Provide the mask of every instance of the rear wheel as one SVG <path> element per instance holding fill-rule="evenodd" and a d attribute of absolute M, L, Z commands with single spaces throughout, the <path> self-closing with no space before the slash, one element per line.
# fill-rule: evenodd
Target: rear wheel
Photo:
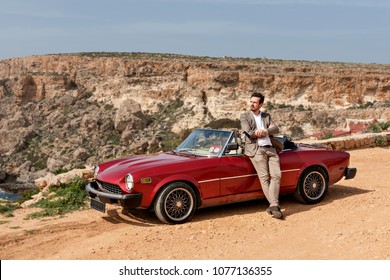
<path fill-rule="evenodd" d="M 157 198 L 154 204 L 154 210 L 156 215 L 159 220 L 165 223 L 174 224 L 178 224 L 187 222 L 191 219 L 196 209 L 196 198 L 195 194 L 193 190 L 188 184 L 181 182 L 176 182 L 170 184 L 166 187 L 159 193 Z"/>
<path fill-rule="evenodd" d="M 304 171 L 299 180 L 298 185 L 295 191 L 294 196 L 299 202 L 310 204 L 314 204 L 319 202 L 323 199 L 327 192 L 328 188 L 328 178 L 326 172 L 322 168 L 318 167 L 311 167 Z"/>

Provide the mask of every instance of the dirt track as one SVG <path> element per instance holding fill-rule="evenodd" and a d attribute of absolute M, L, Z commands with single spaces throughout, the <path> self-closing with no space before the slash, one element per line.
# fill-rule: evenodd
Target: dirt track
<path fill-rule="evenodd" d="M 390 259 L 390 148 L 373 148 L 351 151 L 351 166 L 358 168 L 357 178 L 350 180 L 343 180 L 330 187 L 328 195 L 322 203 L 310 206 L 297 203 L 291 196 L 281 197 L 281 206 L 287 218 L 283 221 L 272 219 L 265 211 L 267 205 L 265 200 L 198 210 L 191 222 L 183 225 L 162 225 L 153 214 L 147 211 L 136 211 L 130 214 L 122 214 L 120 208 L 110 207 L 108 213 L 103 214 L 93 210 L 80 211 L 60 217 L 37 220 L 24 220 L 27 214 L 35 209 L 19 209 L 12 218 L 1 217 L 0 221 L 7 221 L 0 224 L 0 259 L 140 259 L 165 259 L 169 260 L 182 259 L 186 260 L 201 259 L 373 259 Z"/>

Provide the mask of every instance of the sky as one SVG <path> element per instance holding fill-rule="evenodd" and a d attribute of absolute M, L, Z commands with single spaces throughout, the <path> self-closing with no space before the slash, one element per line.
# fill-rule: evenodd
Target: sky
<path fill-rule="evenodd" d="M 0 0 L 0 60 L 9 58 L 62 53 L 95 52 L 136 52 L 159 53 L 215 57 L 262 58 L 288 60 L 390 64 L 390 0 L 141 0 L 137 1 L 129 0 Z"/>

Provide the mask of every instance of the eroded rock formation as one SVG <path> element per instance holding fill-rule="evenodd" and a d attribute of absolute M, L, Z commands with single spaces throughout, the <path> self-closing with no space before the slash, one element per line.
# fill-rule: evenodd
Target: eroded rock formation
<path fill-rule="evenodd" d="M 316 132 L 338 127 L 348 118 L 365 118 L 390 119 L 390 65 L 332 63 L 254 59 L 194 57 L 162 54 L 123 53 L 87 53 L 38 56 L 0 60 L 0 170 L 15 174 L 30 174 L 38 171 L 64 167 L 70 168 L 84 164 L 92 165 L 97 162 L 122 155 L 168 150 L 180 141 L 179 137 L 189 129 L 205 126 L 216 120 L 237 120 L 240 113 L 247 109 L 247 104 L 251 91 L 262 91 L 266 96 L 265 109 L 270 110 L 283 133 L 295 137 L 302 137 Z"/>

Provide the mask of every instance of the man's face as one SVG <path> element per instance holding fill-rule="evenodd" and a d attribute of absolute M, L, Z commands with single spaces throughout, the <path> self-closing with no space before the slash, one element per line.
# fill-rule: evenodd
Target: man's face
<path fill-rule="evenodd" d="M 258 109 L 259 111 L 262 105 L 262 103 L 260 103 L 260 98 L 258 97 L 251 97 L 250 102 L 250 110 L 254 112 L 258 111 Z"/>

